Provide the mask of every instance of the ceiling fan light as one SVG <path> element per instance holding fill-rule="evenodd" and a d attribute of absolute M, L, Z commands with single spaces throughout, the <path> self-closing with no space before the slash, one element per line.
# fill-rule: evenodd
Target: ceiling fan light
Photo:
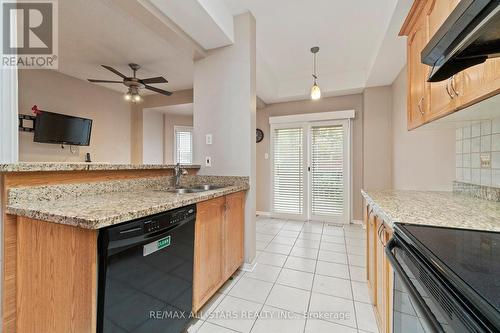
<path fill-rule="evenodd" d="M 132 95 L 130 93 L 126 93 L 124 96 L 124 99 L 127 101 L 131 101 L 132 99 Z"/>
<path fill-rule="evenodd" d="M 135 94 L 133 97 L 133 101 L 136 102 L 141 102 L 142 100 L 141 96 L 139 94 Z"/>
<path fill-rule="evenodd" d="M 311 99 L 313 100 L 317 100 L 321 98 L 321 92 L 320 88 L 317 84 L 315 81 L 311 89 Z"/>

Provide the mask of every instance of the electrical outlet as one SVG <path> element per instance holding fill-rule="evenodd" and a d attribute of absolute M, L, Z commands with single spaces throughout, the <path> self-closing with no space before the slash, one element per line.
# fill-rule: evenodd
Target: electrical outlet
<path fill-rule="evenodd" d="M 480 157 L 480 164 L 481 168 L 491 168 L 490 154 L 481 154 Z"/>
<path fill-rule="evenodd" d="M 205 166 L 210 167 L 211 167 L 211 157 L 207 156 L 206 158 L 205 156 Z"/>
<path fill-rule="evenodd" d="M 206 134 L 206 143 L 207 145 L 211 145 L 212 143 L 212 134 Z"/>

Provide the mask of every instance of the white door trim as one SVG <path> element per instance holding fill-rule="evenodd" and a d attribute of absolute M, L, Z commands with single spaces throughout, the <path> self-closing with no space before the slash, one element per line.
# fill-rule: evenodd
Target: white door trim
<path fill-rule="evenodd" d="M 269 118 L 269 124 L 280 124 L 301 123 L 305 122 L 326 121 L 335 120 L 350 119 L 355 118 L 355 110 L 345 110 L 343 111 L 337 111 L 323 112 L 302 114 L 282 116 L 275 116 Z"/>
<path fill-rule="evenodd" d="M 19 159 L 18 146 L 19 148 L 19 132 L 18 125 L 19 121 L 18 114 L 18 77 L 17 68 L 3 67 L 5 68 L 0 68 L 0 163 L 17 163 Z"/>

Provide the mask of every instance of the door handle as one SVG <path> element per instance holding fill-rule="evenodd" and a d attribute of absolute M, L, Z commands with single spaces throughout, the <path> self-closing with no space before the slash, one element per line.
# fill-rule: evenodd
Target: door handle
<path fill-rule="evenodd" d="M 455 96 L 451 93 L 449 89 L 449 85 L 448 84 L 450 83 L 446 83 L 446 91 L 451 99 L 453 99 Z"/>
<path fill-rule="evenodd" d="M 422 116 L 424 116 L 424 112 L 422 108 L 422 103 L 424 100 L 424 98 L 422 97 L 419 102 L 417 106 L 419 111 Z"/>
<path fill-rule="evenodd" d="M 451 88 L 457 97 L 458 95 L 459 97 L 459 93 L 455 88 L 455 75 L 453 75 L 450 80 Z"/>
<path fill-rule="evenodd" d="M 397 247 L 398 243 L 396 239 L 392 238 L 388 243 L 385 248 L 385 252 L 386 256 L 390 262 L 396 273 L 400 277 L 401 281 L 405 286 L 408 290 L 410 294 L 415 302 L 413 302 L 423 315 L 424 318 L 428 324 L 432 327 L 434 332 L 444 333 L 443 329 L 428 306 L 425 301 L 416 288 L 393 253 L 392 254 L 392 250 Z"/>

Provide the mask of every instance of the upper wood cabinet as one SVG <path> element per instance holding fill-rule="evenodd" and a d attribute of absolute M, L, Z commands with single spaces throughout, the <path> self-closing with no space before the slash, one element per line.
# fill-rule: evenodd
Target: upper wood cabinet
<path fill-rule="evenodd" d="M 429 35 L 429 39 L 432 38 L 437 31 L 440 27 L 459 2 L 459 0 L 430 0 L 426 5 L 426 10 L 428 19 Z"/>
<path fill-rule="evenodd" d="M 426 78 L 427 80 L 428 67 L 421 63 L 420 53 L 427 43 L 427 39 L 426 18 L 423 16 L 419 16 L 416 21 L 407 41 L 408 67 L 408 89 L 409 93 L 408 98 L 408 128 L 414 128 L 425 122 L 427 112 L 429 103 L 426 96 L 427 88 Z"/>
<path fill-rule="evenodd" d="M 458 107 L 458 95 L 457 93 L 459 89 L 456 77 L 453 77 L 452 79 L 439 82 L 432 82 L 428 84 L 428 92 L 427 92 L 429 103 L 428 119 L 434 119 L 451 112 Z M 427 22 L 428 33 L 426 42 L 431 39 L 458 3 L 458 0 L 430 0 L 427 4 L 425 9 L 425 14 Z M 430 68 L 426 65 L 428 73 Z"/>
<path fill-rule="evenodd" d="M 474 104 L 500 92 L 500 59 L 489 59 L 484 63 L 470 68 L 459 73 L 447 80 L 440 82 L 427 83 L 430 67 L 421 63 L 421 51 L 427 44 L 458 4 L 460 0 L 415 0 L 399 34 L 407 37 L 408 95 L 407 121 L 408 129 L 413 129 L 427 123 Z"/>
<path fill-rule="evenodd" d="M 499 93 L 500 91 L 500 58 L 492 58 L 494 59 L 489 59 L 484 63 L 467 69 L 460 73 L 460 87 L 458 93 L 461 106 L 466 107 L 480 101 Z"/>

